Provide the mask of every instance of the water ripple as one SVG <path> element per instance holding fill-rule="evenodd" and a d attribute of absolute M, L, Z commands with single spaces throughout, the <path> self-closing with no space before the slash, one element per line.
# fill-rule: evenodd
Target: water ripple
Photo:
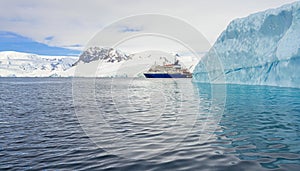
<path fill-rule="evenodd" d="M 123 98 L 117 100 L 121 103 L 117 106 L 123 110 L 123 115 L 115 116 L 115 100 L 110 98 L 110 94 L 101 93 L 106 88 L 110 91 L 110 80 L 98 80 L 100 88 L 95 92 L 99 95 L 96 100 L 92 99 L 85 99 L 93 104 L 102 105 L 102 108 L 95 107 L 83 104 L 74 105 L 72 97 L 72 80 L 59 78 L 40 79 L 36 78 L 0 78 L 0 170 L 147 170 L 151 171 L 170 170 L 239 170 L 300 170 L 300 89 L 295 89 L 255 86 L 227 85 L 227 102 L 223 116 L 215 129 L 208 129 L 204 132 L 204 124 L 215 125 L 214 114 L 206 115 L 212 103 L 210 93 L 211 89 L 206 85 L 195 85 L 199 90 L 198 99 L 190 98 L 184 98 L 181 102 L 187 106 L 182 107 L 177 103 L 184 88 L 178 89 L 173 82 L 163 82 L 163 86 L 168 87 L 169 96 L 165 99 L 160 98 L 152 103 L 161 107 L 150 106 L 153 96 L 148 96 L 144 91 L 154 86 L 141 80 L 136 87 L 131 87 L 130 91 L 136 93 L 128 97 L 134 106 L 128 109 Z M 91 116 L 87 122 L 94 123 L 92 115 L 102 110 L 107 114 L 104 118 L 110 122 L 114 131 L 102 127 L 107 136 L 102 137 L 108 145 L 113 143 L 115 133 L 124 139 L 135 140 L 126 142 L 127 147 L 133 147 L 133 151 L 127 154 L 128 158 L 121 157 L 101 148 L 91 140 L 83 130 L 74 109 L 88 110 L 87 116 Z M 190 116 L 197 107 L 198 113 L 197 120 L 187 134 L 182 134 L 178 128 L 185 129 L 185 122 L 176 122 L 180 117 Z M 126 151 L 125 146 L 113 146 L 114 150 Z M 164 106 L 166 110 L 162 116 L 157 114 Z M 171 145 L 176 142 L 175 146 L 167 150 L 163 147 Z M 114 82 L 122 85 L 123 80 L 116 80 Z M 153 91 L 155 96 L 160 91 Z M 141 103 L 145 106 L 135 107 Z M 140 95 L 136 94 L 140 91 L 144 93 Z M 125 113 L 125 109 L 132 112 Z M 181 111 L 184 115 L 177 115 Z M 165 103 L 165 106 L 157 103 Z"/>

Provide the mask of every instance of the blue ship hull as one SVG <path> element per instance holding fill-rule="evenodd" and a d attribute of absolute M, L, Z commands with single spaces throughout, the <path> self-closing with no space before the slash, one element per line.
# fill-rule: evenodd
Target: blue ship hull
<path fill-rule="evenodd" d="M 191 78 L 191 76 L 178 73 L 179 74 L 175 74 L 161 73 L 144 73 L 145 77 L 148 78 Z"/>

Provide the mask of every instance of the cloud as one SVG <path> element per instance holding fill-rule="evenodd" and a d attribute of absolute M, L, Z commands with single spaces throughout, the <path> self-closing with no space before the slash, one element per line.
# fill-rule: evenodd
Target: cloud
<path fill-rule="evenodd" d="M 142 28 L 134 27 L 123 26 L 120 28 L 120 32 L 125 32 L 123 33 L 130 32 L 138 32 L 142 31 Z"/>
<path fill-rule="evenodd" d="M 49 41 L 53 40 L 54 38 L 54 36 L 47 36 L 49 37 L 45 37 L 44 40 Z"/>
<path fill-rule="evenodd" d="M 82 45 L 78 44 L 74 44 L 76 45 L 71 45 L 68 47 L 82 47 Z"/>
<path fill-rule="evenodd" d="M 82 51 L 84 48 L 84 46 L 79 44 L 75 44 L 73 45 L 63 46 L 63 48 L 72 49 L 73 50 Z"/>
<path fill-rule="evenodd" d="M 236 18 L 246 16 L 252 13 L 270 8 L 277 7 L 286 3 L 292 2 L 296 0 L 228 0 L 224 1 L 220 0 L 193 0 L 181 1 L 167 0 L 163 1 L 155 0 L 151 1 L 145 0 L 88 0 L 84 1 L 64 0 L 44 0 L 40 1 L 34 0 L 11 0 L 7 1 L 0 1 L 1 10 L 0 11 L 0 30 L 6 30 L 20 34 L 42 43 L 46 43 L 50 46 L 69 47 L 78 44 L 83 46 L 100 30 L 104 27 L 118 20 L 127 16 L 149 13 L 163 14 L 180 18 L 184 20 L 200 31 L 208 39 L 210 43 L 213 43 L 230 21 Z M 124 32 L 137 32 L 142 28 L 137 28 L 128 26 L 121 29 Z M 45 40 L 51 34 L 51 40 Z"/>

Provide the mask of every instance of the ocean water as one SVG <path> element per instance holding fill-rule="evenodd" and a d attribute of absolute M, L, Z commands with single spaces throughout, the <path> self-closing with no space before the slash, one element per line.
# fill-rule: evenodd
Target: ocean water
<path fill-rule="evenodd" d="M 60 78 L 0 78 L 0 170 L 152 170 L 256 170 L 300 170 L 300 89 L 259 86 L 193 84 L 190 79 L 153 79 L 82 79 Z"/>

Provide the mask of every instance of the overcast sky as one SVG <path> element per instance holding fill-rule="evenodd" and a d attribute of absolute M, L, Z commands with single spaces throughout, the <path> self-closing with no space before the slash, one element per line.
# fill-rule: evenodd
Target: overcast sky
<path fill-rule="evenodd" d="M 275 8 L 288 3 L 295 2 L 295 0 L 184 0 L 186 1 L 167 0 L 162 1 L 154 0 L 76 0 L 0 0 L 0 31 L 11 31 L 30 38 L 39 42 L 45 43 L 52 46 L 69 47 L 85 46 L 90 39 L 92 37 L 105 26 L 106 26 L 121 18 L 129 16 L 148 13 L 163 14 L 179 18 L 187 22 L 201 32 L 206 38 L 212 44 L 229 23 L 232 19 L 248 16 L 249 14 L 264 10 L 271 8 Z"/>

